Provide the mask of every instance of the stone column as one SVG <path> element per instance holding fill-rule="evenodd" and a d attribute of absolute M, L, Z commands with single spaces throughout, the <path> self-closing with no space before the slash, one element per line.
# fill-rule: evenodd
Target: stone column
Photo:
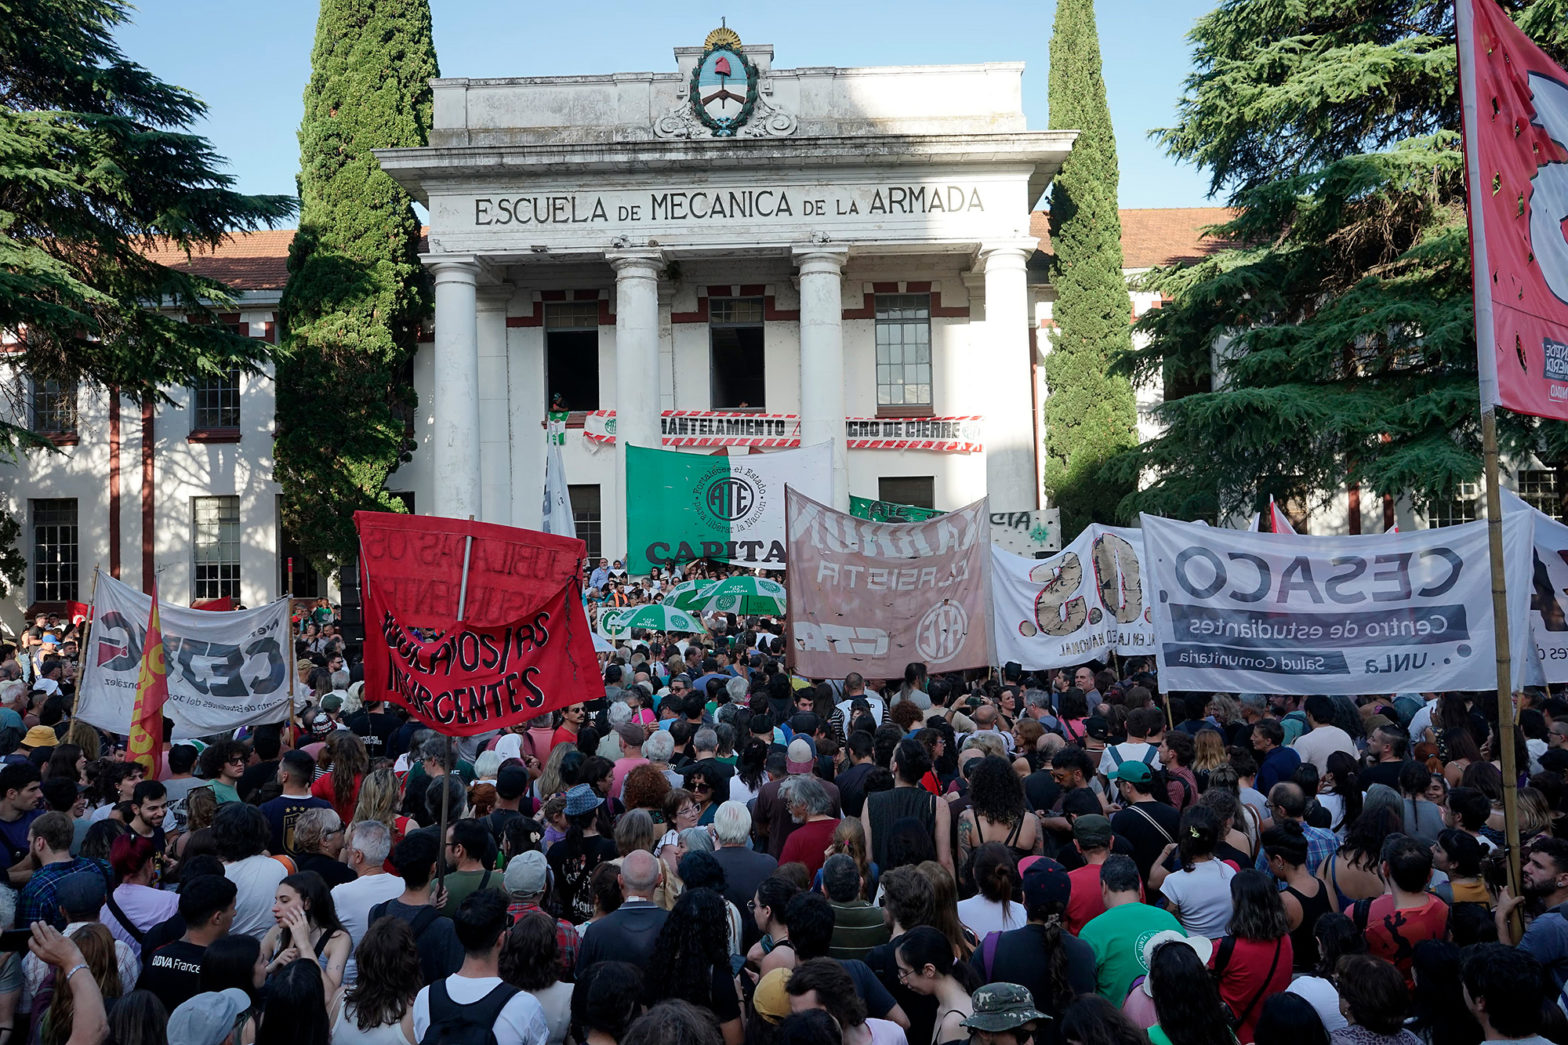
<path fill-rule="evenodd" d="M 418 504 L 421 513 L 458 518 L 477 517 L 481 511 L 478 346 L 476 282 L 479 271 L 478 259 L 471 255 L 426 255 L 424 259 L 435 280 L 434 413 L 432 504 Z"/>
<path fill-rule="evenodd" d="M 616 476 L 613 494 L 604 500 L 608 509 L 604 520 L 605 554 L 613 560 L 628 552 L 626 527 L 627 483 L 626 450 L 628 445 L 656 448 L 662 446 L 659 397 L 659 322 L 658 281 L 664 262 L 661 251 L 641 249 L 608 251 L 606 257 L 616 274 Z"/>
<path fill-rule="evenodd" d="M 1026 262 L 1034 242 L 1006 242 L 983 245 L 980 254 L 984 272 L 985 328 L 980 351 L 975 352 L 974 365 L 985 373 L 984 428 L 987 488 L 992 512 L 1031 510 L 1039 507 L 1039 491 L 1036 476 L 1033 415 L 1030 376 L 1029 322 Z"/>
<path fill-rule="evenodd" d="M 510 434 L 508 364 L 506 318 L 508 305 L 514 289 L 510 283 L 479 288 L 477 292 L 477 318 L 479 454 L 482 462 L 479 518 L 486 522 L 513 526 L 511 496 L 511 456 L 513 444 Z"/>
<path fill-rule="evenodd" d="M 829 441 L 831 447 L 832 506 L 841 511 L 849 511 L 845 414 L 845 380 L 842 323 L 842 270 L 848 254 L 847 248 L 797 247 L 792 254 L 799 267 L 800 313 L 800 418 L 802 447 Z"/>

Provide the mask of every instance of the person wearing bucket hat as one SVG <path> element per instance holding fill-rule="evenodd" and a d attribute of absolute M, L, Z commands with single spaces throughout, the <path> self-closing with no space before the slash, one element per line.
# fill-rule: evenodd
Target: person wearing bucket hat
<path fill-rule="evenodd" d="M 613 840 L 600 833 L 601 807 L 605 802 L 591 784 L 583 783 L 572 786 L 566 793 L 563 813 L 568 823 L 567 836 L 549 847 L 546 857 L 555 877 L 556 898 L 565 917 L 577 924 L 593 918 L 594 910 L 590 882 L 594 871 L 600 863 L 617 858 L 617 849 Z"/>
<path fill-rule="evenodd" d="M 793 970 L 784 968 L 776 968 L 763 975 L 757 983 L 753 997 L 753 1007 L 758 1017 L 771 1026 L 775 1026 L 791 1013 L 790 997 L 787 991 L 787 985 Z"/>
<path fill-rule="evenodd" d="M 590 784 L 583 783 L 575 785 L 567 791 L 565 796 L 566 800 L 565 815 L 570 818 L 578 816 L 596 809 L 603 804 L 603 799 Z"/>
<path fill-rule="evenodd" d="M 1014 983 L 994 982 L 981 987 L 972 994 L 973 1014 L 963 1021 L 960 1025 L 971 1030 L 970 1042 L 976 1045 L 1020 1045 L 1032 1037 L 1039 1024 L 1051 1018 L 1036 1008 L 1033 997 L 1027 988 Z"/>
<path fill-rule="evenodd" d="M 251 1007 L 252 1003 L 245 991 L 233 987 L 220 991 L 207 992 L 196 995 L 179 1005 L 169 1017 L 167 1025 L 167 1040 L 178 1045 L 217 1045 L 232 1040 L 236 1018 Z"/>
<path fill-rule="evenodd" d="M 20 746 L 29 750 L 46 747 L 51 748 L 59 745 L 59 739 L 53 728 L 41 725 L 37 725 L 30 728 L 22 738 Z"/>

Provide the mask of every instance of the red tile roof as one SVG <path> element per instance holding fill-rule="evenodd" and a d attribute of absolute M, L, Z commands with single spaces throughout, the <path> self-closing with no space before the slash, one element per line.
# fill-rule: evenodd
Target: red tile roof
<path fill-rule="evenodd" d="M 191 254 L 190 258 L 172 246 L 161 246 L 149 251 L 148 256 L 161 263 L 219 280 L 235 291 L 281 290 L 287 282 L 287 255 L 295 229 L 278 229 L 236 234 L 214 251 Z M 1183 260 L 1196 260 L 1218 249 L 1219 243 L 1203 235 L 1204 228 L 1229 220 L 1234 212 L 1227 208 L 1197 208 L 1125 209 L 1120 211 L 1125 269 L 1142 269 Z M 1040 250 L 1049 252 L 1048 216 L 1044 211 L 1031 213 L 1030 232 L 1040 239 Z"/>
<path fill-rule="evenodd" d="M 1202 234 L 1204 229 L 1230 220 L 1235 212 L 1228 207 L 1125 209 L 1120 211 L 1124 269 L 1135 270 L 1200 259 L 1220 248 L 1220 243 Z M 1048 215 L 1041 210 L 1031 214 L 1030 233 L 1040 238 L 1040 250 L 1049 252 Z"/>

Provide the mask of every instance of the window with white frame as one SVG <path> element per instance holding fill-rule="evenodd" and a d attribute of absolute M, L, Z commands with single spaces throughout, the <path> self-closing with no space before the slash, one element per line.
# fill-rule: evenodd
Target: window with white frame
<path fill-rule="evenodd" d="M 193 566 L 193 600 L 215 599 L 227 596 L 238 601 L 240 595 L 240 532 L 239 499 L 236 495 L 192 498 Z"/>
<path fill-rule="evenodd" d="M 58 602 L 73 601 L 79 599 L 79 558 L 77 501 L 73 499 L 35 499 L 30 502 L 32 531 L 32 597 L 35 602 Z"/>
<path fill-rule="evenodd" d="M 57 379 L 33 378 L 31 382 L 30 397 L 30 426 L 33 431 L 54 435 L 64 435 L 75 434 L 77 430 L 77 385 L 73 382 L 64 382 Z"/>
<path fill-rule="evenodd" d="M 930 298 L 929 294 L 885 294 L 875 296 L 875 311 L 877 403 L 879 408 L 923 407 L 930 408 L 932 404 L 932 384 Z"/>
<path fill-rule="evenodd" d="M 1522 469 L 1517 473 L 1516 490 L 1521 499 L 1555 520 L 1562 521 L 1563 515 L 1561 492 L 1557 483 L 1557 471 L 1552 469 Z"/>
<path fill-rule="evenodd" d="M 1453 525 L 1475 521 L 1481 517 L 1479 484 L 1472 482 L 1460 483 L 1456 496 L 1448 501 L 1434 502 L 1428 514 L 1428 526 L 1435 527 Z"/>
<path fill-rule="evenodd" d="M 238 368 L 232 368 L 221 374 L 204 375 L 193 385 L 193 399 L 194 407 L 193 428 L 197 430 L 238 429 L 240 422 L 240 372 Z"/>

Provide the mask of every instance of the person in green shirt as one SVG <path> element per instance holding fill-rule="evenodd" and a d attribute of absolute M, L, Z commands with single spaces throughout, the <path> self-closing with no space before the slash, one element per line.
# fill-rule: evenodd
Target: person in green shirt
<path fill-rule="evenodd" d="M 1111 855 L 1101 867 L 1101 888 L 1106 910 L 1083 926 L 1078 938 L 1090 945 L 1095 957 L 1097 991 L 1119 1007 L 1137 978 L 1147 974 L 1143 953 L 1144 943 L 1155 933 L 1172 930 L 1185 935 L 1178 920 L 1168 912 L 1140 902 L 1141 881 L 1134 860 L 1124 855 Z"/>
<path fill-rule="evenodd" d="M 236 787 L 248 764 L 250 753 L 246 745 L 237 741 L 224 741 L 208 745 L 202 752 L 200 758 L 200 767 L 202 774 L 207 780 L 219 805 L 241 802 Z"/>
<path fill-rule="evenodd" d="M 480 821 L 473 819 L 460 819 L 448 827 L 446 847 L 446 860 L 448 867 L 456 869 L 446 871 L 443 883 L 446 891 L 446 902 L 440 908 L 442 915 L 450 918 L 460 909 L 463 901 L 476 892 L 487 889 L 507 895 L 502 874 L 491 868 L 493 843 L 487 830 Z"/>

